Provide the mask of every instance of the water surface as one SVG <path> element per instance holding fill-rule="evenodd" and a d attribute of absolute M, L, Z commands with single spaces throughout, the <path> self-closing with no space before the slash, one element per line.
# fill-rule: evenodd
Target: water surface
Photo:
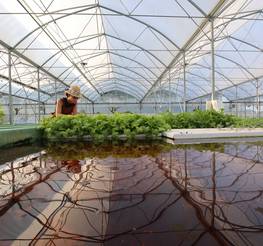
<path fill-rule="evenodd" d="M 77 144 L 59 144 L 48 146 L 42 151 L 27 155 L 22 158 L 0 165 L 0 245 L 152 245 L 262 245 L 263 233 L 263 143 L 183 145 L 174 146 L 162 143 L 141 143 L 97 146 L 83 143 Z"/>

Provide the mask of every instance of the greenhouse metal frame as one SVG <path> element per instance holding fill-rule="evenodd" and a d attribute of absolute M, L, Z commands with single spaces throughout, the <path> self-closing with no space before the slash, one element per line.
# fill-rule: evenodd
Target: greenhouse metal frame
<path fill-rule="evenodd" d="M 56 101 L 71 84 L 81 86 L 82 97 L 79 104 L 79 111 L 85 113 L 109 112 L 110 107 L 125 111 L 141 113 L 155 113 L 168 110 L 173 112 L 190 111 L 197 108 L 205 108 L 206 101 L 218 99 L 226 113 L 231 113 L 246 117 L 260 117 L 262 96 L 263 62 L 261 32 L 263 28 L 263 2 L 258 0 L 213 0 L 209 1 L 193 0 L 166 0 L 162 1 L 138 0 L 131 1 L 125 0 L 108 1 L 104 0 L 79 0 L 75 1 L 65 0 L 61 1 L 57 0 L 40 1 L 34 0 L 12 0 L 0 2 L 0 68 L 0 103 L 4 108 L 10 124 L 29 122 L 27 115 L 21 122 L 15 119 L 23 108 L 25 116 L 30 111 L 36 122 L 53 111 Z"/>

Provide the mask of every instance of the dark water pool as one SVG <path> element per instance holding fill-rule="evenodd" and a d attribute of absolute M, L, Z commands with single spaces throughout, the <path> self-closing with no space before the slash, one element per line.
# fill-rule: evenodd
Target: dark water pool
<path fill-rule="evenodd" d="M 150 245 L 263 245 L 263 143 L 180 145 L 174 146 L 162 143 L 139 143 L 131 145 L 114 145 L 94 146 L 87 144 L 62 144 L 45 147 L 42 151 L 27 155 L 14 161 L 0 165 L 0 245 Z"/>

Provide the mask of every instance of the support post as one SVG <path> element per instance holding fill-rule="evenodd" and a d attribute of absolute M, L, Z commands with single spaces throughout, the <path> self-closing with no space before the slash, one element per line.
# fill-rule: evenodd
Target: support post
<path fill-rule="evenodd" d="M 37 81 L 38 95 L 38 122 L 40 122 L 40 117 L 41 119 L 40 114 L 40 107 L 41 109 L 40 102 L 40 78 L 39 67 L 37 70 Z"/>
<path fill-rule="evenodd" d="M 247 118 L 246 109 L 246 102 L 244 103 L 245 107 L 245 118 Z"/>
<path fill-rule="evenodd" d="M 257 118 L 260 118 L 260 103 L 259 88 L 259 82 L 257 78 L 256 81 L 256 102 L 257 114 Z"/>
<path fill-rule="evenodd" d="M 10 125 L 13 125 L 14 124 L 13 111 L 13 105 L 12 88 L 12 76 L 11 71 L 12 65 L 11 56 L 11 52 L 9 49 L 8 54 L 8 70 L 9 86 L 9 121 Z"/>
<path fill-rule="evenodd" d="M 57 104 L 57 80 L 55 80 L 55 100 Z"/>
<path fill-rule="evenodd" d="M 235 95 L 236 93 L 235 98 L 236 96 L 235 105 L 235 113 L 237 117 L 238 115 L 238 105 L 237 101 L 238 95 L 238 88 L 236 84 L 236 91 Z"/>
<path fill-rule="evenodd" d="M 171 82 L 170 71 L 170 67 L 169 70 L 169 75 L 168 73 L 169 77 L 169 112 L 171 112 Z"/>
<path fill-rule="evenodd" d="M 183 79 L 184 87 L 183 85 L 184 89 L 184 96 L 183 100 L 184 102 L 183 111 L 186 112 L 187 112 L 186 97 L 186 67 L 185 56 L 185 52 L 183 52 Z"/>
<path fill-rule="evenodd" d="M 92 114 L 96 113 L 94 111 L 94 103 L 92 101 Z"/>
<path fill-rule="evenodd" d="M 212 101 L 215 100 L 215 60 L 214 43 L 214 19 L 212 18 L 210 19 L 211 27 L 211 73 L 212 71 L 211 78 L 211 87 L 212 85 L 211 91 L 212 91 L 211 95 L 211 99 Z"/>
<path fill-rule="evenodd" d="M 28 114 L 28 104 L 26 99 L 25 102 L 25 120 L 27 124 L 28 122 L 28 117 L 29 119 Z"/>
<path fill-rule="evenodd" d="M 156 87 L 154 90 L 154 114 L 156 114 L 157 110 L 157 100 L 156 91 Z"/>

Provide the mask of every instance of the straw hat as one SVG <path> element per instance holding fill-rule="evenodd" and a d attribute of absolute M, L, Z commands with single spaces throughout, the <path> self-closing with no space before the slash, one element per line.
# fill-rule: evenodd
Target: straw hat
<path fill-rule="evenodd" d="M 80 91 L 80 87 L 76 85 L 72 85 L 71 87 L 70 85 L 70 88 L 64 92 L 74 97 L 80 98 L 79 97 L 81 96 Z"/>

